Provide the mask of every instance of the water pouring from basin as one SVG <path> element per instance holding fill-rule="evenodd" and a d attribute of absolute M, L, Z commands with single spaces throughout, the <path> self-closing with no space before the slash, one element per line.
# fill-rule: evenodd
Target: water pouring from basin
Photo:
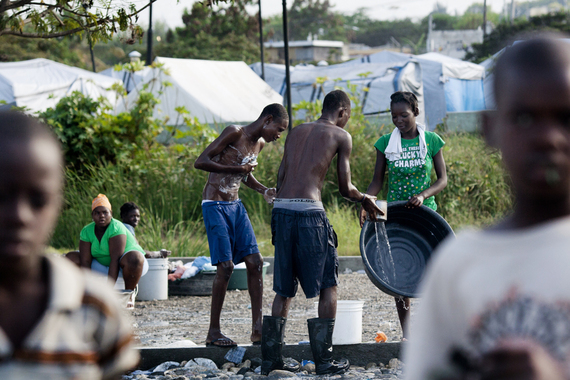
<path fill-rule="evenodd" d="M 373 221 L 367 220 L 362 229 L 360 239 L 360 246 L 361 254 L 367 274 L 373 283 L 381 290 L 390 295 L 397 297 L 416 297 L 418 287 L 432 252 L 448 235 L 454 236 L 452 229 L 442 217 L 428 207 L 410 208 L 405 207 L 407 201 L 392 202 L 387 205 L 386 219 Z"/>

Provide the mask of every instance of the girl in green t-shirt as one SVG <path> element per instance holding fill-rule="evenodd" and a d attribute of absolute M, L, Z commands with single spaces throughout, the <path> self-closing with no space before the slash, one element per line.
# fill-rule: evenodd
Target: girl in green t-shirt
<path fill-rule="evenodd" d="M 437 209 L 434 196 L 443 190 L 447 184 L 447 175 L 442 150 L 444 143 L 440 136 L 433 132 L 425 131 L 423 126 L 416 124 L 416 118 L 419 114 L 418 101 L 413 93 L 400 91 L 391 95 L 391 109 L 392 121 L 396 127 L 392 133 L 382 136 L 375 144 L 377 156 L 374 175 L 366 193 L 375 196 L 379 193 L 383 186 L 386 170 L 388 174 L 388 192 L 386 197 L 388 202 L 397 201 L 408 201 L 407 206 L 411 208 L 420 207 L 422 204 L 435 210 Z M 408 318 L 410 304 L 409 297 L 395 298 L 399 318 L 403 333 L 403 341 L 407 335 L 406 322 Z M 431 168 L 435 168 L 437 180 L 431 185 Z M 365 210 L 360 211 L 360 221 L 362 226 L 366 218 Z"/>

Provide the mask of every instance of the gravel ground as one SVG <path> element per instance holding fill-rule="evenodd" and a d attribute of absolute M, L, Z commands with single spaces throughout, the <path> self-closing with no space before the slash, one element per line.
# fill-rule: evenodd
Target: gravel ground
<path fill-rule="evenodd" d="M 182 345 L 191 344 L 188 340 L 200 345 L 205 343 L 209 322 L 211 296 L 171 296 L 167 301 L 137 301 L 133 313 L 136 324 L 136 333 L 140 346 L 164 347 L 170 344 Z M 377 331 L 383 331 L 387 336 L 389 341 L 400 341 L 402 336 L 393 297 L 387 295 L 374 286 L 365 273 L 354 273 L 339 275 L 338 300 L 364 300 L 362 326 L 362 342 L 369 342 L 373 341 Z M 251 311 L 248 290 L 233 290 L 227 292 L 221 319 L 222 332 L 239 344 L 249 344 L 251 331 Z M 286 344 L 292 344 L 309 339 L 306 320 L 316 316 L 315 302 L 318 298 L 306 299 L 300 288 L 298 294 L 292 302 L 286 327 Z M 263 314 L 269 316 L 274 295 L 272 289 L 273 275 L 266 275 L 264 282 Z M 415 306 L 420 301 L 412 299 L 412 315 Z"/>

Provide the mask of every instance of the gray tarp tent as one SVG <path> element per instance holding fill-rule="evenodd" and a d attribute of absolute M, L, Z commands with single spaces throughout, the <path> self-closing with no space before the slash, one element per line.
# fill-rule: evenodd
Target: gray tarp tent
<path fill-rule="evenodd" d="M 418 56 L 388 51 L 384 51 L 355 60 L 343 63 L 338 65 L 361 65 L 376 62 L 416 61 L 420 64 L 422 71 L 422 82 L 424 87 L 426 124 L 430 130 L 435 129 L 436 125 L 442 122 L 447 112 L 468 111 L 477 111 L 485 109 L 485 100 L 483 82 L 486 70 L 482 66 L 452 58 L 436 53 L 429 53 Z"/>
<path fill-rule="evenodd" d="M 293 103 L 303 100 L 315 100 L 314 94 L 309 90 L 316 78 L 325 76 L 331 79 L 340 78 L 344 81 L 349 80 L 364 87 L 367 82 L 372 90 L 366 95 L 364 113 L 375 113 L 389 109 L 389 95 L 395 91 L 402 90 L 416 92 L 413 90 L 419 86 L 413 82 L 421 82 L 420 116 L 425 117 L 425 122 L 431 131 L 442 121 L 448 112 L 467 111 L 476 111 L 485 109 L 485 97 L 483 80 L 485 76 L 485 67 L 445 56 L 437 53 L 429 53 L 418 56 L 388 51 L 383 51 L 366 57 L 326 67 L 312 67 L 294 66 L 292 73 L 292 89 Z M 284 65 L 266 65 L 266 81 L 277 91 L 284 91 Z M 252 69 L 259 75 L 261 70 L 259 64 L 253 64 Z M 366 79 L 357 75 L 368 71 L 372 72 Z M 330 85 L 325 84 L 325 90 L 329 92 L 332 88 L 332 81 Z M 308 71 L 314 75 L 304 75 Z M 375 79 L 370 84 L 370 79 Z M 414 78 L 411 82 L 408 78 Z"/>

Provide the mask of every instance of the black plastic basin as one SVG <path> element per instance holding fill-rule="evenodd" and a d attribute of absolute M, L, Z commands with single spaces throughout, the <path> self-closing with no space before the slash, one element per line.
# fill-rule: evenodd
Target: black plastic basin
<path fill-rule="evenodd" d="M 453 231 L 447 222 L 436 212 L 425 206 L 413 209 L 404 207 L 406 201 L 388 203 L 387 219 L 385 226 L 387 237 L 391 250 L 391 255 L 385 243 L 386 237 L 381 232 L 382 222 L 374 222 L 366 221 L 362 229 L 360 237 L 360 249 L 366 272 L 371 280 L 379 289 L 388 294 L 397 297 L 417 297 L 417 288 L 423 276 L 427 264 L 434 249 L 449 235 L 454 236 Z"/>

